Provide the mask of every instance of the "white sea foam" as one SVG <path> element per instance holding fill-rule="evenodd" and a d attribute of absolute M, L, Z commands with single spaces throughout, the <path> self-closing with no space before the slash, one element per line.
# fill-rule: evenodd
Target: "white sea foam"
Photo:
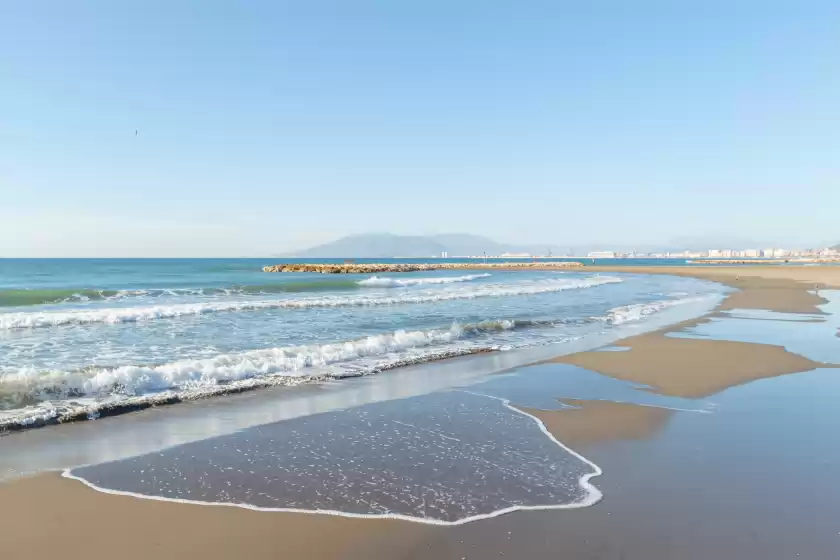
<path fill-rule="evenodd" d="M 433 285 L 466 282 L 482 278 L 486 278 L 491 276 L 489 273 L 452 277 L 420 278 L 410 278 L 406 279 L 398 278 L 373 276 L 367 279 L 357 282 L 360 286 L 369 287 L 404 287 L 426 285 Z"/>
<path fill-rule="evenodd" d="M 74 473 L 74 469 L 67 469 L 62 472 L 62 477 L 77 481 L 96 491 L 107 494 L 157 501 L 216 507 L 230 507 L 262 512 L 282 512 L 337 516 L 348 518 L 377 519 L 390 519 L 442 526 L 457 526 L 481 520 L 489 519 L 517 511 L 575 509 L 590 507 L 603 499 L 603 493 L 591 483 L 592 478 L 602 475 L 603 471 L 598 465 L 556 439 L 540 419 L 512 405 L 510 400 L 493 396 L 478 394 L 478 396 L 498 401 L 507 409 L 516 414 L 524 416 L 535 422 L 541 432 L 551 441 L 566 452 L 590 467 L 591 471 L 582 473 L 577 479 L 578 486 L 586 493 L 576 501 L 568 503 L 537 505 L 513 505 L 486 513 L 468 516 L 452 521 L 394 513 L 356 513 L 337 510 L 282 507 L 262 507 L 245 503 L 202 501 L 145 494 L 102 487 Z"/>
<path fill-rule="evenodd" d="M 41 370 L 25 368 L 0 374 L 0 393 L 24 395 L 40 400 L 92 397 L 100 398 L 112 395 L 136 396 L 168 390 L 196 391 L 258 378 L 277 376 L 298 377 L 302 376 L 343 377 L 349 373 L 362 374 L 390 368 L 394 363 L 415 362 L 421 357 L 432 359 L 436 355 L 423 350 L 438 347 L 442 347 L 483 334 L 513 329 L 532 323 L 507 320 L 498 320 L 463 325 L 456 323 L 449 328 L 418 331 L 397 331 L 356 340 L 329 344 L 273 348 L 230 354 L 223 354 L 207 359 L 182 360 L 154 366 L 130 365 L 113 368 L 87 368 L 81 371 Z"/>
<path fill-rule="evenodd" d="M 373 295 L 331 296 L 261 300 L 220 301 L 141 307 L 92 308 L 63 311 L 20 312 L 0 314 L 0 330 L 89 324 L 93 323 L 116 324 L 192 316 L 223 312 L 238 312 L 271 309 L 294 309 L 351 307 L 408 304 L 417 304 L 491 297 L 504 297 L 541 294 L 574 289 L 584 289 L 610 283 L 622 282 L 621 278 L 597 275 L 579 279 L 556 279 L 515 284 L 487 284 L 446 291 L 429 291 L 391 296 Z"/>
<path fill-rule="evenodd" d="M 629 322 L 638 321 L 646 317 L 671 307 L 675 306 L 700 301 L 700 297 L 669 300 L 664 300 L 646 303 L 642 303 L 619 307 L 609 310 L 607 317 L 607 321 L 615 325 L 619 325 Z"/>
<path fill-rule="evenodd" d="M 575 509 L 584 508 L 594 505 L 603 498 L 603 493 L 591 483 L 591 479 L 604 473 L 598 465 L 556 439 L 540 419 L 512 405 L 509 399 L 465 391 L 478 397 L 497 401 L 506 409 L 517 415 L 525 416 L 535 423 L 544 436 L 564 451 L 589 467 L 589 471 L 584 471 L 576 478 L 576 484 L 585 493 L 572 502 L 527 505 L 517 504 L 483 513 L 479 513 L 451 520 L 393 512 L 384 513 L 376 512 L 361 513 L 319 508 L 311 509 L 300 507 L 268 507 L 233 501 L 203 501 L 135 492 L 104 487 L 82 476 L 81 469 L 67 469 L 62 472 L 62 477 L 77 481 L 94 490 L 102 493 L 155 501 L 186 504 L 209 507 L 236 508 L 262 512 L 278 512 L 335 516 L 347 518 L 366 519 L 391 519 L 438 526 L 457 526 L 481 520 L 489 519 L 517 511 Z M 411 429 L 423 429 L 415 425 L 392 420 Z M 435 431 L 436 435 L 450 440 L 461 441 Z M 563 481 L 562 486 L 570 486 L 572 481 Z"/>

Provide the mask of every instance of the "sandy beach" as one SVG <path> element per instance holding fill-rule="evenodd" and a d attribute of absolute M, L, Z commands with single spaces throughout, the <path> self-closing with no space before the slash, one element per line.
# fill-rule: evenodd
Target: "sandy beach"
<path fill-rule="evenodd" d="M 586 267 L 586 270 L 602 272 L 634 272 L 648 274 L 664 274 L 705 279 L 721 283 L 739 290 L 733 294 L 721 305 L 720 309 L 763 309 L 782 312 L 797 313 L 819 313 L 818 305 L 825 303 L 825 299 L 812 292 L 816 290 L 840 287 L 840 267 L 832 266 L 799 266 L 777 265 L 768 266 L 754 265 L 752 266 L 709 267 L 674 266 L 660 267 L 618 267 L 614 266 Z"/>
<path fill-rule="evenodd" d="M 559 404 L 556 411 L 511 396 L 510 405 L 538 419 L 554 437 L 603 468 L 603 474 L 591 480 L 605 498 L 589 508 L 542 511 L 520 511 L 456 526 L 440 526 L 390 519 L 358 519 L 328 515 L 255 511 L 148 500 L 99 492 L 55 472 L 0 484 L 0 516 L 3 528 L 3 558 L 84 558 L 105 550 L 122 558 L 289 559 L 384 559 L 569 558 L 658 560 L 715 558 L 764 559 L 803 557 L 823 560 L 840 556 L 840 493 L 830 476 L 840 465 L 828 441 L 829 405 L 820 422 L 809 422 L 803 413 L 838 394 L 836 361 L 820 361 L 789 351 L 784 344 L 743 342 L 695 333 L 697 327 L 749 328 L 756 321 L 772 322 L 795 338 L 799 323 L 828 328 L 826 311 L 816 307 L 830 302 L 813 291 L 840 289 L 840 267 L 751 266 L 747 267 L 586 267 L 587 271 L 677 275 L 711 280 L 736 288 L 711 315 L 619 341 L 613 351 L 586 351 L 534 366 L 544 375 L 563 376 L 572 365 L 626 384 L 643 396 L 682 398 L 698 410 L 683 412 L 688 406 L 576 399 L 560 394 L 546 396 Z M 783 317 L 734 317 L 726 312 L 737 309 L 791 314 L 786 323 Z"/>

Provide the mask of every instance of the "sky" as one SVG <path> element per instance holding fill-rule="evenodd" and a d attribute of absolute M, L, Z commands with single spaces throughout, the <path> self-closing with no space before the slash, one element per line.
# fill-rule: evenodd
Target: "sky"
<path fill-rule="evenodd" d="M 0 0 L 0 257 L 269 256 L 356 233 L 387 232 L 400 234 L 473 233 L 510 243 L 595 244 L 663 244 L 673 239 L 793 247 L 840 243 L 840 9 L 838 2 L 710 1 L 342 0 L 69 2 Z"/>

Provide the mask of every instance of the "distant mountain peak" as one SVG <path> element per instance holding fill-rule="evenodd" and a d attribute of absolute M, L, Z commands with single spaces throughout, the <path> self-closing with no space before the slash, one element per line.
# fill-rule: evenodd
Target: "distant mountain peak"
<path fill-rule="evenodd" d="M 450 257 L 489 255 L 500 255 L 506 253 L 523 253 L 545 255 L 549 250 L 558 255 L 562 250 L 548 245 L 530 246 L 504 244 L 479 235 L 458 233 L 423 236 L 413 236 L 384 233 L 371 233 L 351 235 L 320 245 L 296 252 L 293 256 L 309 258 L 347 258 L 438 257 L 445 253 Z"/>

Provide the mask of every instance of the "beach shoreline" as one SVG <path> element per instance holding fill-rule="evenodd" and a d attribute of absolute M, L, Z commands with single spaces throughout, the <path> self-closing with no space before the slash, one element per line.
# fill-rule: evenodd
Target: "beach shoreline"
<path fill-rule="evenodd" d="M 672 527 L 670 536 L 651 537 L 654 523 L 667 524 L 677 518 L 695 519 L 688 503 L 676 502 L 643 507 L 651 519 L 628 517 L 640 504 L 622 484 L 621 449 L 643 444 L 662 431 L 678 412 L 629 404 L 561 399 L 575 409 L 548 411 L 510 404 L 541 421 L 553 436 L 589 458 L 591 451 L 604 471 L 605 502 L 579 511 L 547 512 L 520 512 L 449 528 L 385 519 L 368 520 L 316 515 L 260 512 L 153 501 L 101 493 L 52 472 L 0 484 L 0 512 L 11 537 L 5 542 L 10 559 L 59 555 L 66 558 L 86 557 L 84 529 L 92 523 L 101 535 L 99 546 L 121 550 L 121 558 L 144 558 L 153 552 L 161 558 L 200 556 L 213 560 L 235 557 L 247 546 L 250 558 L 487 558 L 492 557 L 555 558 L 563 551 L 572 558 L 674 559 L 674 543 L 696 542 L 689 526 Z M 840 267 L 752 267 L 719 269 L 691 267 L 586 267 L 584 271 L 686 275 L 714 281 L 736 288 L 715 310 L 701 317 L 614 342 L 617 352 L 587 351 L 552 360 L 556 367 L 579 366 L 614 379 L 640 384 L 659 394 L 698 399 L 750 385 L 753 381 L 777 379 L 789 374 L 837 367 L 790 352 L 777 344 L 674 337 L 738 308 L 800 315 L 805 321 L 819 321 L 828 300 L 811 291 L 840 288 Z M 690 549 L 681 548 L 681 558 L 692 559 L 711 554 L 733 554 L 740 558 L 782 558 L 772 532 L 806 547 L 774 526 L 757 542 L 723 535 Z M 834 541 L 813 538 L 803 531 L 802 543 L 809 541 L 812 559 L 832 548 Z M 755 531 L 747 520 L 725 515 L 739 532 Z M 139 528 L 144 535 L 143 541 L 124 548 Z M 594 486 L 601 488 L 600 476 Z"/>
<path fill-rule="evenodd" d="M 323 347 L 329 361 L 340 344 L 353 343 L 355 353 L 364 356 L 367 344 L 384 346 L 392 343 L 410 346 L 415 339 L 421 346 L 430 345 L 430 350 L 414 355 L 409 354 L 396 358 L 381 358 L 362 367 L 304 367 L 289 375 L 285 374 L 284 365 L 264 376 L 256 366 L 252 377 L 234 375 L 232 381 L 223 377 L 219 383 L 185 388 L 174 386 L 160 392 L 143 392 L 114 399 L 94 400 L 81 393 L 78 401 L 57 399 L 53 407 L 37 407 L 14 414 L 0 414 L 0 435 L 57 425 L 75 423 L 155 409 L 261 390 L 344 380 L 420 365 L 442 362 L 483 354 L 505 354 L 505 360 L 523 348 L 491 342 L 468 344 L 462 346 L 433 348 L 423 337 L 433 337 L 432 342 L 444 341 L 449 337 L 468 339 L 473 335 L 488 331 L 506 332 L 549 326 L 555 317 L 561 326 L 565 316 L 561 314 L 545 320 L 529 321 L 488 315 L 490 320 L 476 319 L 476 323 L 455 321 L 450 324 L 438 324 L 427 330 L 408 331 L 408 337 L 401 337 L 404 329 L 368 335 L 358 334 L 362 338 L 340 341 L 328 340 L 325 345 L 303 350 L 311 353 L 315 366 L 322 357 L 319 353 Z M 713 293 L 706 293 L 703 298 L 689 297 L 683 300 L 672 300 L 680 305 L 672 307 L 671 301 L 664 301 L 659 308 L 654 309 L 658 316 L 683 311 L 686 318 L 703 313 L 717 295 L 717 288 L 708 288 Z M 600 277 L 596 274 L 579 281 L 559 275 L 555 284 L 525 286 L 535 293 L 576 286 L 576 281 L 584 288 L 602 284 L 623 283 L 619 278 L 610 276 Z M 234 357 L 251 358 L 272 367 L 271 352 L 278 352 L 286 362 L 295 360 L 285 355 L 295 355 L 299 349 L 291 346 L 278 348 L 273 347 L 246 351 Z M 633 314 L 635 306 L 619 306 L 598 316 L 579 316 L 580 321 L 607 325 L 620 331 L 632 330 L 621 316 L 614 326 L 610 313 L 625 310 Z M 179 375 L 172 366 L 192 367 L 190 358 L 175 364 L 164 364 L 163 376 Z M 657 323 L 656 319 L 638 313 L 626 320 L 629 324 L 643 318 L 646 324 Z M 580 345 L 572 343 L 556 346 L 558 353 L 580 350 Z M 222 354 L 220 363 L 198 364 L 194 367 L 225 368 L 226 356 Z M 146 375 L 153 377 L 159 375 L 153 362 L 147 369 Z M 599 334 L 593 335 L 591 329 L 585 338 L 598 345 Z M 510 276 L 517 277 L 526 268 L 503 269 L 515 272 Z M 547 354 L 551 355 L 551 344 L 540 344 Z M 415 296 L 410 294 L 402 298 L 411 304 Z M 471 300 L 463 294 L 454 294 L 465 301 Z M 445 293 L 440 297 L 451 299 L 452 294 Z M 400 304 L 402 296 L 394 296 Z M 707 297 L 709 304 L 700 302 Z M 119 378 L 120 371 L 111 376 Z M 551 272 L 559 272 L 552 265 Z"/>
<path fill-rule="evenodd" d="M 720 306 L 720 310 L 741 309 L 762 309 L 780 312 L 821 314 L 817 306 L 827 303 L 825 299 L 819 296 L 819 290 L 840 288 L 840 266 L 826 266 L 818 267 L 774 265 L 768 266 L 699 267 L 695 266 L 633 267 L 600 266 L 586 267 L 587 272 L 623 272 L 689 277 L 717 282 L 738 290 L 730 295 Z"/>

